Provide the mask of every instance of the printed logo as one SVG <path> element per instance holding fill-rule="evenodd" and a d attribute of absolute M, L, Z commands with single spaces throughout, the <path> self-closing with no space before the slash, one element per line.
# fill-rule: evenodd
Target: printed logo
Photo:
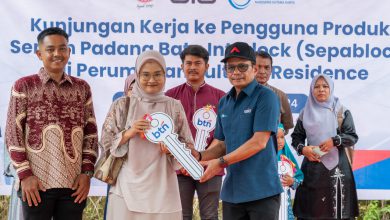
<path fill-rule="evenodd" d="M 249 4 L 251 0 L 229 0 L 229 2 L 232 6 L 233 7 L 236 9 L 239 9 L 240 10 L 245 8 L 248 7 Z"/>
<path fill-rule="evenodd" d="M 267 0 L 254 0 L 255 4 L 260 5 L 258 4 L 263 5 L 288 5 L 295 4 L 296 0 L 271 0 L 273 1 Z"/>
<path fill-rule="evenodd" d="M 202 120 L 198 118 L 197 122 L 195 123 L 199 126 L 202 126 L 210 128 L 211 126 L 211 121 L 209 120 Z"/>
<path fill-rule="evenodd" d="M 205 4 L 213 4 L 217 1 L 215 0 L 171 0 L 172 3 L 177 4 L 184 4 L 189 3 L 196 4 L 194 3 Z"/>
<path fill-rule="evenodd" d="M 251 113 L 251 109 L 248 109 L 244 110 L 244 113 L 246 114 Z"/>
<path fill-rule="evenodd" d="M 137 7 L 138 9 L 145 8 L 153 8 L 154 4 L 153 6 L 153 0 L 138 0 Z"/>
<path fill-rule="evenodd" d="M 235 47 L 229 52 L 231 53 L 235 53 L 233 52 L 240 53 L 240 50 L 236 47 Z"/>
<path fill-rule="evenodd" d="M 152 130 L 152 134 L 156 139 L 160 138 L 160 136 L 170 129 L 169 125 L 168 125 L 163 122 L 162 121 L 160 126 L 158 125 L 158 121 L 156 120 L 152 120 L 151 122 L 151 126 L 155 125 L 154 132 Z"/>

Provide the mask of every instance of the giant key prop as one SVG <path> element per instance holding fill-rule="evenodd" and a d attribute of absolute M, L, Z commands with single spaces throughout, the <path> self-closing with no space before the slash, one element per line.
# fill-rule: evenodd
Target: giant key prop
<path fill-rule="evenodd" d="M 173 133 L 174 129 L 174 125 L 171 117 L 166 114 L 162 112 L 155 112 L 145 119 L 150 120 L 151 128 L 145 132 L 145 136 L 150 142 L 155 143 L 163 142 L 171 153 L 177 160 L 187 171 L 195 180 L 199 180 L 204 173 L 204 169 L 202 165 L 192 156 L 190 149 L 187 149 L 185 145 L 178 140 L 178 135 L 175 133 Z"/>
<path fill-rule="evenodd" d="M 283 187 L 283 193 L 281 193 L 281 199 L 280 204 L 281 202 L 281 207 L 279 210 L 279 218 L 282 219 L 288 219 L 288 210 L 284 207 L 287 207 L 289 202 L 288 194 L 287 191 L 289 187 L 288 186 L 284 186 L 286 187 Z M 288 162 L 281 160 L 283 161 L 278 161 L 278 173 L 280 177 L 284 175 L 288 175 L 292 177 L 293 177 L 293 168 Z"/>
<path fill-rule="evenodd" d="M 210 135 L 210 131 L 211 133 L 215 128 L 217 116 L 213 109 L 214 108 L 210 106 L 206 106 L 204 107 L 199 109 L 194 113 L 193 118 L 193 124 L 194 126 L 197 130 L 195 140 L 195 149 L 198 151 L 203 151 L 206 149 L 207 145 L 207 139 Z"/>

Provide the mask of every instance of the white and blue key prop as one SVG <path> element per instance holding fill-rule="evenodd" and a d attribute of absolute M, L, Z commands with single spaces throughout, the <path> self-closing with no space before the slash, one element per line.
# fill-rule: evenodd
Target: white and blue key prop
<path fill-rule="evenodd" d="M 195 149 L 198 151 L 203 151 L 206 149 L 207 145 L 207 138 L 210 137 L 210 132 L 212 132 L 215 128 L 216 124 L 217 116 L 212 107 L 207 106 L 202 108 L 201 108 L 196 111 L 193 116 L 193 124 L 194 126 L 197 130 L 195 140 Z"/>
<path fill-rule="evenodd" d="M 146 119 L 150 121 L 151 127 L 148 131 L 145 132 L 145 137 L 153 143 L 163 142 L 171 153 L 176 159 L 187 171 L 195 180 L 199 180 L 204 173 L 204 169 L 202 165 L 192 156 L 190 149 L 186 148 L 185 144 L 181 143 L 178 139 L 178 135 L 175 133 L 173 133 L 174 129 L 173 121 L 170 116 L 162 112 L 156 112 L 152 114 Z"/>
<path fill-rule="evenodd" d="M 287 191 L 289 187 L 288 186 L 284 186 L 283 189 L 283 193 L 281 193 L 281 202 L 280 200 L 281 206 L 279 210 L 279 219 L 288 219 L 288 209 L 285 207 L 288 207 L 289 200 Z M 284 161 L 278 161 L 278 173 L 281 179 L 282 177 L 282 175 L 286 175 L 293 176 L 293 167 L 288 162 Z"/>
<path fill-rule="evenodd" d="M 293 175 L 293 168 L 290 163 L 289 163 L 285 161 L 278 161 L 278 174 L 281 175 L 286 175 L 286 174 L 292 177 Z"/>

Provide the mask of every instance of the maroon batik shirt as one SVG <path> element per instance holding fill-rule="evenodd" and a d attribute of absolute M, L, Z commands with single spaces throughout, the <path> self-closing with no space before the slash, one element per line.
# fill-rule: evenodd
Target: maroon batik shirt
<path fill-rule="evenodd" d="M 62 80 L 58 83 L 51 79 L 47 72 L 42 68 L 37 74 L 24 77 L 16 81 L 13 85 L 7 118 L 6 135 L 6 144 L 13 164 L 21 181 L 32 175 L 37 176 L 46 189 L 55 188 L 71 188 L 78 175 L 83 171 L 93 171 L 98 152 L 97 143 L 98 139 L 96 122 L 94 114 L 90 86 L 83 80 L 64 74 Z"/>
<path fill-rule="evenodd" d="M 194 91 L 190 84 L 184 83 L 167 91 L 166 95 L 181 101 L 182 104 L 186 113 L 187 120 L 194 140 L 196 136 L 196 129 L 193 124 L 192 119 L 195 112 L 199 109 L 209 105 L 213 106 L 214 111 L 217 113 L 217 109 L 219 101 L 226 93 L 222 91 L 205 83 L 202 84 L 197 91 Z M 209 146 L 212 141 L 214 137 L 214 131 L 212 131 L 207 141 L 207 146 Z M 223 176 L 223 172 L 219 174 Z"/>

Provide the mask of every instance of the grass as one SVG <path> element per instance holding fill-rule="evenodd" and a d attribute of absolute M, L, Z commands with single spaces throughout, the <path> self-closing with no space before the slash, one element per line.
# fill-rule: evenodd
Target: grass
<path fill-rule="evenodd" d="M 369 201 L 363 200 L 359 202 L 360 217 L 359 215 L 358 220 L 390 220 L 390 201 L 382 200 L 375 200 Z M 84 209 L 83 218 L 85 220 L 99 220 L 103 219 L 104 210 L 104 206 L 106 197 L 88 197 L 87 207 Z M 6 220 L 8 214 L 9 196 L 0 196 L 0 220 Z M 198 202 L 194 200 L 194 213 L 193 220 L 200 220 Z M 222 219 L 222 214 L 221 212 L 222 204 L 220 203 L 219 219 Z"/>
<path fill-rule="evenodd" d="M 11 196 L 4 196 L 0 195 L 0 220 L 8 219 L 7 218 L 8 212 L 8 208 L 10 197 Z"/>
<path fill-rule="evenodd" d="M 104 205 L 106 201 L 106 197 L 88 197 L 87 206 L 84 210 L 83 217 L 84 220 L 99 220 L 103 219 L 104 211 Z M 0 220 L 6 220 L 8 215 L 8 211 L 10 196 L 0 196 Z M 197 205 L 194 205 L 194 214 L 193 219 L 196 220 L 200 220 L 199 214 L 199 209 Z M 220 211 L 219 216 L 220 214 L 219 219 L 223 219 Z M 220 209 L 222 207 L 221 203 L 220 205 Z M 197 200 L 196 202 L 193 204 L 197 204 Z"/>

